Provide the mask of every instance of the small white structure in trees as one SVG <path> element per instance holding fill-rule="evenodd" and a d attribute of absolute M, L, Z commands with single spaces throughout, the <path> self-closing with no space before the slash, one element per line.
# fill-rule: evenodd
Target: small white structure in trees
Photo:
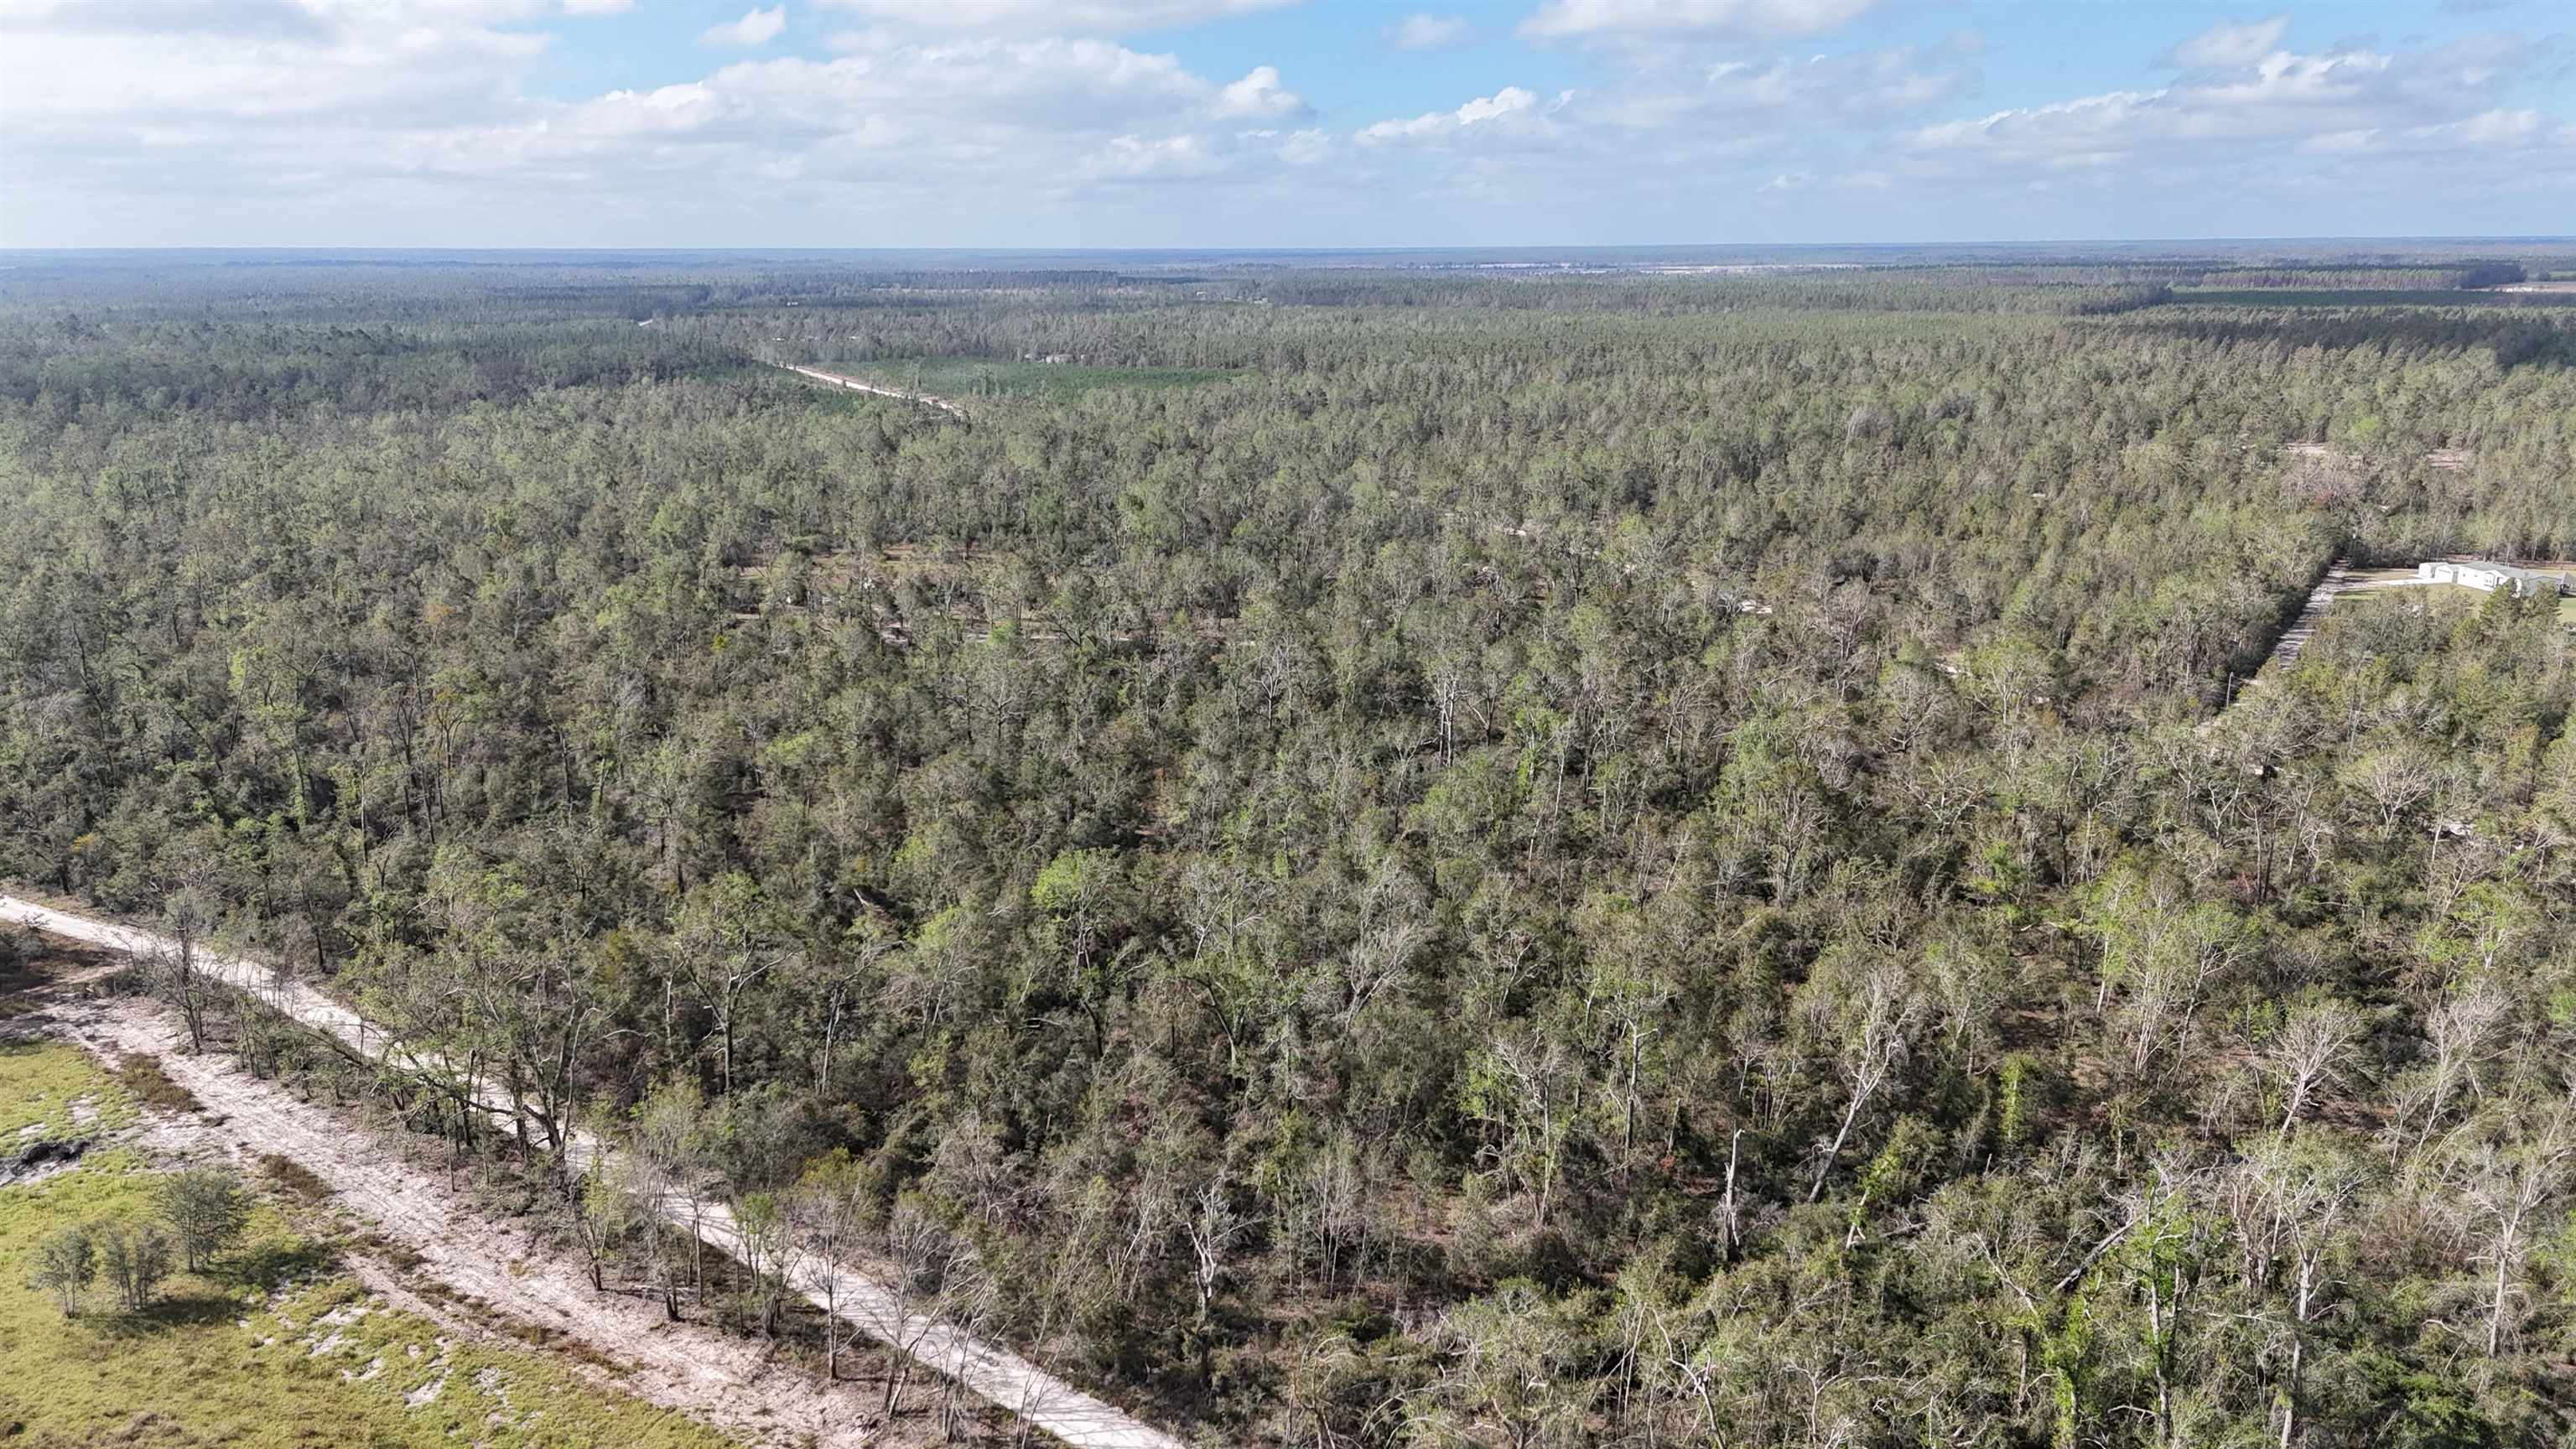
<path fill-rule="evenodd" d="M 2483 560 L 2435 560 L 2418 564 L 2417 578 L 2428 583 L 2447 583 L 2487 592 L 2502 590 L 2519 597 L 2576 593 L 2576 578 L 2564 572 L 2550 572 Z"/>

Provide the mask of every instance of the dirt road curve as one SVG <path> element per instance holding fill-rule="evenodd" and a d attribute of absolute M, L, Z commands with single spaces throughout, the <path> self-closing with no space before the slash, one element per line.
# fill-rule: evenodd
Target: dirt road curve
<path fill-rule="evenodd" d="M 816 381 L 849 389 L 930 406 L 961 418 L 966 416 L 964 408 L 951 400 L 925 393 L 901 389 L 815 368 L 789 364 L 777 364 L 789 371 Z"/>
<path fill-rule="evenodd" d="M 826 1287 L 837 1280 L 839 1317 L 881 1343 L 909 1347 L 915 1358 L 996 1405 L 1079 1449 L 1184 1449 L 1181 1441 L 1146 1425 L 999 1347 L 903 1312 L 899 1301 L 878 1282 L 845 1265 L 809 1260 L 790 1273 L 791 1284 L 819 1308 L 827 1303 Z M 401 1061 L 408 1055 L 382 1031 L 303 983 L 281 982 L 268 967 L 248 960 L 200 952 L 201 967 L 314 1028 L 326 1031 L 364 1052 Z M 174 944 L 154 934 L 0 895 L 0 920 L 135 954 L 171 950 Z M 721 1202 L 675 1197 L 659 1205 L 664 1218 L 684 1228 L 695 1218 L 708 1241 L 731 1253 L 738 1239 L 731 1214 Z M 578 1170 L 606 1149 L 587 1133 L 574 1132 L 566 1150 Z M 239 1076 L 207 1058 L 193 1064 L 226 1078 Z M 506 1113 L 508 1101 L 489 1088 L 477 1095 Z"/>

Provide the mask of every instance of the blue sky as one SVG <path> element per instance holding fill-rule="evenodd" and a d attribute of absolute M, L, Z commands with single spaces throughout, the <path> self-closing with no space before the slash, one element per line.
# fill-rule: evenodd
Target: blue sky
<path fill-rule="evenodd" d="M 2576 8 L 2551 0 L 2321 0 L 2268 9 L 2217 4 L 1928 0 L 1460 0 L 1419 6 L 1332 0 L 33 0 L 0 0 L 0 245 L 1244 246 L 1495 245 L 2570 233 L 2576 213 Z"/>

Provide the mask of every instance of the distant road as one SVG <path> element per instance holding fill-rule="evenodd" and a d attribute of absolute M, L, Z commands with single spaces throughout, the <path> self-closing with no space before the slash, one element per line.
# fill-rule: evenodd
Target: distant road
<path fill-rule="evenodd" d="M 786 1275 L 791 1285 L 819 1308 L 836 1302 L 839 1317 L 856 1329 L 952 1379 L 1003 1410 L 1079 1449 L 1187 1449 L 1182 1441 L 1149 1426 L 996 1345 L 907 1310 L 904 1299 L 874 1279 L 844 1265 L 807 1257 Z M 251 960 L 200 950 L 195 957 L 198 969 L 365 1054 L 372 1044 L 377 1058 L 435 1066 L 437 1059 L 412 1057 L 388 1033 L 316 990 Z M 177 943 L 155 933 L 0 895 L 0 920 L 139 956 L 177 950 Z M 680 1192 L 657 1204 L 662 1218 L 682 1230 L 694 1229 L 720 1251 L 742 1258 L 738 1229 L 725 1202 Z M 566 1165 L 578 1175 L 608 1149 L 597 1138 L 578 1129 L 566 1133 Z M 506 1092 L 476 1083 L 476 1096 L 490 1110 L 508 1115 L 514 1108 Z"/>
<path fill-rule="evenodd" d="M 966 410 L 955 401 L 926 393 L 897 388 L 821 369 L 791 364 L 772 364 L 812 380 L 848 389 L 920 404 L 938 409 L 960 418 L 966 417 Z"/>

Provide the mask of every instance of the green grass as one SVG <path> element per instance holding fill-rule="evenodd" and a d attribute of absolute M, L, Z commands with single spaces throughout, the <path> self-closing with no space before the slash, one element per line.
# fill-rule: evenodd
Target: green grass
<path fill-rule="evenodd" d="M 1018 396 L 1060 401 L 1103 388 L 1159 389 L 1200 384 L 1229 376 L 1225 370 L 1178 367 L 1106 367 L 949 357 L 834 365 L 827 369 L 895 386 L 968 402 L 979 397 Z"/>
<path fill-rule="evenodd" d="M 2494 594 L 2453 584 L 2431 584 L 2399 589 L 2360 590 L 2342 594 L 2334 601 L 2337 608 L 2372 601 L 2396 601 L 2417 600 L 2428 604 L 2438 615 L 2449 616 L 2471 611 L 2484 606 Z M 2557 600 L 2557 618 L 2567 627 L 2576 628 L 2576 595 Z"/>
<path fill-rule="evenodd" d="M 657 1449 L 711 1449 L 734 1442 L 669 1411 L 595 1388 L 546 1355 L 511 1347 L 452 1342 L 429 1320 L 389 1308 L 336 1269 L 331 1244 L 301 1235 L 272 1203 L 259 1207 L 245 1242 L 202 1275 L 176 1275 L 144 1314 L 119 1312 L 103 1285 L 94 1286 L 80 1316 L 66 1321 L 52 1297 L 27 1286 L 34 1246 L 63 1227 L 107 1219 L 143 1220 L 151 1215 L 154 1172 L 136 1152 L 113 1147 L 92 1153 L 78 1170 L 0 1192 L 0 1444 L 46 1449 L 96 1445 L 245 1446 L 249 1449 L 411 1449 L 478 1444 L 497 1449 L 571 1449 L 602 1444 Z M 48 1120 L 67 1094 L 108 1099 L 117 1089 L 71 1047 L 47 1047 L 0 1059 L 0 1119 Z"/>
<path fill-rule="evenodd" d="M 2413 585 L 2401 588 L 2352 591 L 2337 596 L 2333 604 L 2339 611 L 2349 605 L 2367 605 L 2385 604 L 2389 607 L 2430 608 L 2438 614 L 2448 615 L 2475 609 L 2491 595 L 2461 585 L 2438 583 Z"/>
<path fill-rule="evenodd" d="M 0 1154 L 13 1155 L 17 1149 L 37 1140 L 56 1140 L 111 1131 L 132 1122 L 135 1104 L 129 1093 L 97 1069 L 91 1059 L 76 1047 L 56 1042 L 14 1041 L 0 1044 Z"/>

